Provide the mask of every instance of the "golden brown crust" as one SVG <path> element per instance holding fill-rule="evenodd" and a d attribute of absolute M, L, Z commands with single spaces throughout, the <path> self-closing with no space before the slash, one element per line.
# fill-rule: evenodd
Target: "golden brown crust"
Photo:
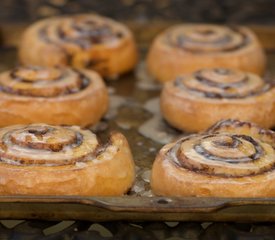
<path fill-rule="evenodd" d="M 257 134 L 253 135 L 256 131 L 255 125 L 252 126 L 248 123 L 244 125 L 240 122 L 230 120 L 229 123 L 233 123 L 230 133 L 224 130 L 219 131 L 220 126 L 213 131 L 198 135 L 192 135 L 189 139 L 185 138 L 181 139 L 174 143 L 168 144 L 161 149 L 153 165 L 151 181 L 151 185 L 154 193 L 158 195 L 177 196 L 221 197 L 275 197 L 275 183 L 274 158 L 275 150 L 270 143 L 272 140 L 274 144 L 275 133 L 271 131 L 265 131 L 257 127 Z M 246 133 L 249 126 L 254 129 L 247 135 L 240 134 L 243 125 Z M 236 134 L 233 129 L 236 122 L 240 124 L 237 128 Z"/>
<path fill-rule="evenodd" d="M 232 118 L 241 120 L 254 122 L 265 128 L 269 128 L 275 125 L 275 89 L 273 85 L 264 81 L 259 77 L 253 74 L 225 69 L 204 69 L 189 75 L 178 77 L 175 81 L 166 83 L 163 89 L 160 102 L 161 106 L 161 110 L 164 117 L 171 125 L 179 129 L 191 132 L 195 132 L 205 130 L 218 121 L 222 119 Z"/>
<path fill-rule="evenodd" d="M 25 124 L 41 122 L 58 125 L 60 124 L 85 126 L 95 124 L 102 116 L 106 112 L 108 105 L 108 95 L 106 87 L 102 79 L 97 73 L 90 70 L 77 70 L 66 68 L 23 67 L 22 67 L 0 74 L 0 83 L 1 87 L 0 98 L 0 126 L 4 126 L 16 124 Z"/>
<path fill-rule="evenodd" d="M 191 73 L 199 69 L 205 68 L 220 67 L 238 69 L 262 75 L 264 73 L 266 60 L 262 47 L 253 32 L 244 27 L 231 29 L 232 28 L 213 25 L 199 24 L 183 24 L 171 27 L 156 37 L 150 49 L 147 59 L 147 66 L 150 74 L 156 79 L 162 82 L 171 81 L 181 74 Z"/>
<path fill-rule="evenodd" d="M 19 50 L 19 56 L 21 63 L 29 65 L 54 66 L 64 66 L 68 65 L 79 68 L 87 68 L 95 70 L 105 77 L 114 77 L 133 69 L 137 61 L 137 50 L 133 35 L 126 26 L 108 18 L 93 14 L 82 14 L 73 16 L 57 17 L 51 18 L 35 23 L 28 28 L 23 35 L 21 44 Z"/>
<path fill-rule="evenodd" d="M 17 126 L 1 129 L 1 146 L 0 153 L 2 159 L 0 163 L 0 173 L 1 177 L 0 186 L 0 193 L 6 195 L 20 194 L 33 195 L 78 195 L 101 196 L 111 196 L 120 195 L 126 192 L 131 186 L 134 180 L 134 164 L 129 146 L 127 141 L 123 135 L 119 133 L 113 133 L 108 144 L 104 146 L 98 143 L 95 135 L 87 130 L 81 130 L 77 127 L 65 127 L 65 131 L 72 131 L 82 135 L 82 139 L 74 140 L 77 142 L 67 143 L 63 144 L 59 150 L 45 150 L 41 145 L 37 145 L 35 142 L 39 141 L 47 145 L 50 137 L 55 137 L 54 144 L 60 142 L 63 138 L 59 136 L 61 127 L 52 126 L 41 124 L 35 124 L 27 126 Z M 8 139 L 12 135 L 19 141 L 27 141 L 24 137 L 32 138 L 29 142 L 33 142 L 34 146 L 21 146 L 17 143 L 11 143 Z M 43 129 L 51 129 L 47 133 Z M 11 160 L 15 154 L 16 159 Z M 3 138 L 3 130 L 6 134 Z M 5 154 L 10 156 L 3 157 Z M 17 154 L 20 149 L 21 153 Z"/>

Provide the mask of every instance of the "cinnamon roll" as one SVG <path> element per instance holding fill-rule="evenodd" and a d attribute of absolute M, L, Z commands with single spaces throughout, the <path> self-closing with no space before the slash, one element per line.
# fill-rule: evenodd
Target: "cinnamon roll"
<path fill-rule="evenodd" d="M 205 130 L 216 122 L 222 119 L 233 118 L 241 120 L 255 122 L 263 127 L 268 128 L 275 126 L 275 90 L 274 83 L 266 81 L 255 74 L 222 68 L 207 69 L 199 70 L 191 74 L 180 76 L 173 81 L 165 83 L 161 96 L 160 103 L 163 116 L 171 125 L 179 129 L 191 132 Z"/>
<path fill-rule="evenodd" d="M 95 70 L 105 77 L 114 77 L 130 70 L 134 67 L 137 61 L 137 51 L 135 42 L 132 34 L 128 28 L 122 24 L 108 18 L 93 14 L 82 14 L 78 15 L 49 18 L 35 23 L 28 28 L 23 35 L 21 44 L 19 50 L 19 58 L 23 64 L 47 66 L 71 66 L 79 68 L 87 68 Z"/>
<path fill-rule="evenodd" d="M 237 69 L 254 73 L 260 75 L 264 73 L 266 59 L 262 48 L 256 36 L 248 28 L 242 27 L 229 27 L 216 25 L 200 24 L 184 24 L 171 27 L 156 37 L 150 49 L 147 59 L 147 66 L 150 74 L 159 81 L 164 82 L 172 80 L 179 75 L 193 72 L 199 69 L 204 68 L 220 67 Z"/>
<path fill-rule="evenodd" d="M 102 116 L 106 112 L 108 105 L 108 95 L 106 87 L 100 76 L 95 72 L 91 70 L 80 70 L 68 68 L 64 68 L 52 67 L 52 68 L 32 66 L 20 67 L 4 72 L 0 74 L 0 126 L 5 126 L 15 124 L 25 124 L 41 122 L 52 124 L 78 125 L 83 126 L 95 124 Z"/>
<path fill-rule="evenodd" d="M 64 127 L 42 124 L 32 124 L 30 125 L 16 125 L 0 129 L 0 193 L 6 195 L 22 194 L 31 195 L 78 195 L 101 196 L 109 196 L 120 195 L 126 192 L 131 186 L 134 180 L 134 165 L 129 147 L 127 141 L 123 135 L 119 133 L 112 133 L 109 140 L 106 144 L 100 144 L 95 134 L 88 130 L 82 130 L 76 126 L 70 126 Z"/>
<path fill-rule="evenodd" d="M 220 122 L 208 131 L 201 134 L 196 134 L 184 137 L 175 142 L 166 145 L 162 148 L 153 165 L 151 181 L 152 190 L 158 195 L 214 197 L 275 197 L 275 132 L 269 130 L 265 130 L 254 124 L 232 120 L 225 120 Z"/>

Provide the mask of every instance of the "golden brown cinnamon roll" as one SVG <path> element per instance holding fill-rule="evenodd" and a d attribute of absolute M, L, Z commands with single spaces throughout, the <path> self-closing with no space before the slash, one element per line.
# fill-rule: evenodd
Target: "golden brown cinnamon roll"
<path fill-rule="evenodd" d="M 255 122 L 263 127 L 268 128 L 275 126 L 275 89 L 274 84 L 267 82 L 255 74 L 222 68 L 215 68 L 213 69 L 205 69 L 197 71 L 192 74 L 177 77 L 175 81 L 165 83 L 161 96 L 160 102 L 161 106 L 161 110 L 165 119 L 173 126 L 179 129 L 193 132 L 205 130 L 216 122 L 222 119 L 234 118 L 236 119 Z"/>
<path fill-rule="evenodd" d="M 41 124 L 33 124 L 31 125 L 16 125 L 0 129 L 0 193 L 5 195 L 12 194 L 51 195 L 89 195 L 91 196 L 120 195 L 126 192 L 131 186 L 134 180 L 134 165 L 129 147 L 127 141 L 123 135 L 119 133 L 112 133 L 108 143 L 103 145 L 98 142 L 96 135 L 87 130 L 82 130 L 78 127 L 74 126 L 63 127 Z"/>
<path fill-rule="evenodd" d="M 4 72 L 0 74 L 0 126 L 5 126 L 15 124 L 24 124 L 42 122 L 50 124 L 55 124 L 78 125 L 83 126 L 95 124 L 102 116 L 106 112 L 108 104 L 108 95 L 106 87 L 102 79 L 96 72 L 89 70 L 80 70 L 68 68 L 62 68 L 54 67 L 50 68 L 33 66 L 27 67 L 19 67 L 9 71 Z"/>
<path fill-rule="evenodd" d="M 128 28 L 122 24 L 108 18 L 92 14 L 82 14 L 78 15 L 49 18 L 35 23 L 28 28 L 23 35 L 22 42 L 19 51 L 19 58 L 23 64 L 49 66 L 65 66 L 67 65 L 79 68 L 90 68 L 98 72 L 105 77 L 114 77 L 130 70 L 134 67 L 137 61 L 137 51 L 134 39 L 132 34 Z"/>
<path fill-rule="evenodd" d="M 155 193 L 159 195 L 182 196 L 246 197 L 275 197 L 275 173 L 274 169 L 275 161 L 275 132 L 262 129 L 254 124 L 232 120 L 226 120 L 220 122 L 205 133 L 184 137 L 173 143 L 164 146 L 158 155 L 153 165 L 151 183 L 152 188 Z"/>
<path fill-rule="evenodd" d="M 181 25 L 173 26 L 162 33 L 155 39 L 150 49 L 147 59 L 147 66 L 150 74 L 158 80 L 162 82 L 169 81 L 181 74 L 190 73 L 203 68 L 221 67 L 237 69 L 262 75 L 265 69 L 265 56 L 262 47 L 253 32 L 246 28 L 242 27 L 231 27 L 203 24 L 183 24 Z"/>

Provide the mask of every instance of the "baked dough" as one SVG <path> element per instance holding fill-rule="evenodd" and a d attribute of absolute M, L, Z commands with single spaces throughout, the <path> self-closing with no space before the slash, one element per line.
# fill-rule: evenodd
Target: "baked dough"
<path fill-rule="evenodd" d="M 72 66 L 78 68 L 85 68 L 92 69 L 98 72 L 103 76 L 115 80 L 117 76 L 129 71 L 134 68 L 137 61 L 137 50 L 133 35 L 125 25 L 105 17 L 93 14 L 80 14 L 76 15 L 50 18 L 39 21 L 30 26 L 23 34 L 19 50 L 19 58 L 22 64 L 30 65 L 51 66 Z"/>
<path fill-rule="evenodd" d="M 275 173 L 274 169 L 275 155 L 275 133 L 270 130 L 265 130 L 254 124 L 246 122 L 242 122 L 234 120 L 225 120 L 218 123 L 206 132 L 181 138 L 175 142 L 165 145 L 160 151 L 153 165 L 151 181 L 152 190 L 156 195 L 171 196 L 183 196 L 187 197 L 191 196 L 204 197 L 275 197 Z"/>
<path fill-rule="evenodd" d="M 170 81 L 174 79 L 179 75 L 193 72 L 200 69 L 216 67 L 237 69 L 254 73 L 260 75 L 264 74 L 266 63 L 266 58 L 262 48 L 257 38 L 252 31 L 244 27 L 232 27 L 207 24 L 181 24 L 169 28 L 156 37 L 149 51 L 147 58 L 147 67 L 150 74 L 156 79 L 162 82 Z"/>
<path fill-rule="evenodd" d="M 134 180 L 135 175 L 134 170 L 134 164 L 128 142 L 122 134 L 118 133 L 111 134 L 109 141 L 105 144 L 100 144 L 95 134 L 88 130 L 82 130 L 76 126 L 70 126 L 64 127 L 41 124 L 33 124 L 29 125 L 16 125 L 0 129 L 0 195 L 76 195 L 99 196 L 114 196 L 124 194 L 131 186 Z"/>
<path fill-rule="evenodd" d="M 107 89 L 101 77 L 95 72 L 91 70 L 81 70 L 68 68 L 27 66 L 29 67 L 19 67 L 9 71 L 4 72 L 0 74 L 0 126 L 6 126 L 15 124 L 44 123 L 59 125 L 61 124 L 86 126 L 95 124 L 103 115 L 106 111 L 108 106 L 108 96 Z"/>
<path fill-rule="evenodd" d="M 241 120 L 254 122 L 265 128 L 269 128 L 275 125 L 275 88 L 273 83 L 264 80 L 255 74 L 233 70 L 220 68 L 198 70 L 192 74 L 178 76 L 174 81 L 165 83 L 161 96 L 160 102 L 162 115 L 173 127 L 190 132 L 196 132 L 205 130 L 218 121 L 224 119 L 232 118 Z"/>

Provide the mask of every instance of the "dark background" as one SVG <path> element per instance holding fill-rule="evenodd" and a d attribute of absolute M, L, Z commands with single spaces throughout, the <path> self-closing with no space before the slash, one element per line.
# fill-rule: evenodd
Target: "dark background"
<path fill-rule="evenodd" d="M 133 20 L 139 22 L 144 22 L 157 19 L 196 22 L 231 23 L 254 24 L 262 24 L 275 25 L 275 0 L 96 0 L 7 0 L 0 0 L 0 20 L 2 23 L 7 21 L 12 22 L 31 22 L 44 17 L 62 14 L 84 12 L 96 12 L 116 19 L 127 20 Z"/>

